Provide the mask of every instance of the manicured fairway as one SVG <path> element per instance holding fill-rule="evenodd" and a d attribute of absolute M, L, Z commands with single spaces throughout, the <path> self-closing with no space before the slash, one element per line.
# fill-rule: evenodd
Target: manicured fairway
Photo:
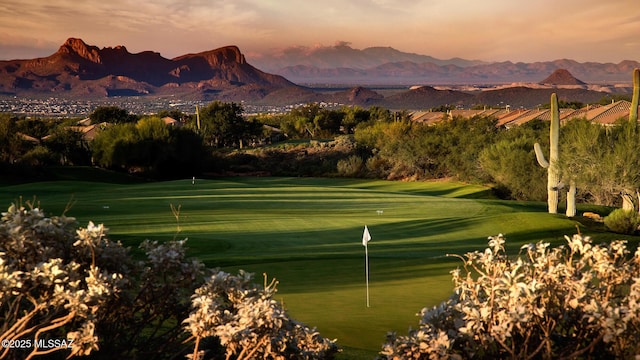
<path fill-rule="evenodd" d="M 457 267 L 460 261 L 445 255 L 485 249 L 487 236 L 503 232 L 507 237 L 507 248 L 515 254 L 523 243 L 545 240 L 560 244 L 564 236 L 575 233 L 575 222 L 560 215 L 548 215 L 543 204 L 482 199 L 487 191 L 482 187 L 446 182 L 411 183 L 359 180 L 298 178 L 227 178 L 218 180 L 197 180 L 193 186 L 191 180 L 123 185 L 92 182 L 62 181 L 0 187 L 0 199 L 5 207 L 20 196 L 29 200 L 34 194 L 48 213 L 60 214 L 71 198 L 76 203 L 67 215 L 76 216 L 83 227 L 89 220 L 109 226 L 112 239 L 119 239 L 133 248 L 144 239 L 169 240 L 176 236 L 177 225 L 169 205 L 181 206 L 179 238 L 188 237 L 190 252 L 211 267 L 219 267 L 232 272 L 241 268 L 256 273 L 256 281 L 262 283 L 262 272 L 280 280 L 278 299 L 282 300 L 294 318 L 317 327 L 324 336 L 336 339 L 345 350 L 342 359 L 373 358 L 383 343 L 387 331 L 405 332 L 419 323 L 416 315 L 422 307 L 435 305 L 448 298 L 452 289 L 449 271 Z M 360 242 L 365 223 L 373 236 L 369 246 L 371 308 L 365 306 L 364 248 Z"/>

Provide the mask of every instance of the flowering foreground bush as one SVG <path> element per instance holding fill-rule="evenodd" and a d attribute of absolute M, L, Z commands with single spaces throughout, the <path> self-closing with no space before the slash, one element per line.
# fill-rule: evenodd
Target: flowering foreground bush
<path fill-rule="evenodd" d="M 329 359 L 337 352 L 336 342 L 324 339 L 315 331 L 290 319 L 282 307 L 271 298 L 276 290 L 274 282 L 263 287 L 251 284 L 252 275 L 242 272 L 237 277 L 217 270 L 206 269 L 200 261 L 185 259 L 185 239 L 161 244 L 147 240 L 140 246 L 146 255 L 144 260 L 136 261 L 120 243 L 109 241 L 105 227 L 90 222 L 86 228 L 77 228 L 74 217 L 48 217 L 36 206 L 12 206 L 2 214 L 0 228 L 0 359 L 30 359 L 41 354 L 53 359 L 85 355 L 95 359 L 173 359 L 180 357 L 203 359 Z"/>
<path fill-rule="evenodd" d="M 209 278 L 204 285 L 197 289 L 193 297 L 193 310 L 190 315 L 184 322 L 196 342 L 194 357 L 201 358 L 203 352 L 199 351 L 199 343 L 203 338 L 215 336 L 226 349 L 226 359 L 307 359 L 330 358 L 337 350 L 332 341 L 323 338 L 315 331 L 289 318 L 279 303 L 272 299 L 277 282 L 265 283 L 264 288 L 258 289 L 251 283 L 252 275 L 241 271 L 237 277 L 219 270 Z"/>
<path fill-rule="evenodd" d="M 390 333 L 381 353 L 386 359 L 518 359 L 633 358 L 640 354 L 640 249 L 631 257 L 624 241 L 615 241 L 610 244 L 593 245 L 589 238 L 578 235 L 566 239 L 568 245 L 554 248 L 543 242 L 523 246 L 518 257 L 511 260 L 505 253 L 503 235 L 489 237 L 489 247 L 483 252 L 468 253 L 463 258 L 464 270 L 452 270 L 455 294 L 447 301 L 432 309 L 422 309 L 419 329 L 409 331 L 408 337 Z"/>

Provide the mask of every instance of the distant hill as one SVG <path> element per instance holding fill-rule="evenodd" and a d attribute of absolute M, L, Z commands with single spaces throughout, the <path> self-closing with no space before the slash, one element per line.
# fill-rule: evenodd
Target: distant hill
<path fill-rule="evenodd" d="M 452 105 L 457 107 L 466 108 L 483 105 L 499 108 L 509 106 L 513 109 L 520 108 L 535 108 L 549 103 L 550 95 L 554 92 L 558 94 L 559 99 L 569 102 L 574 101 L 584 103 L 597 103 L 610 93 L 577 88 L 533 88 L 522 86 L 516 86 L 482 91 L 468 92 L 453 90 L 442 90 L 427 86 L 422 86 L 398 93 L 375 101 L 375 104 L 392 109 L 424 110 L 445 105 Z"/>
<path fill-rule="evenodd" d="M 155 94 L 178 94 L 196 97 L 222 98 L 231 100 L 258 99 L 270 92 L 278 89 L 298 86 L 281 76 L 266 73 L 247 63 L 244 56 L 236 46 L 229 46 L 201 53 L 184 55 L 173 59 L 163 58 L 159 53 L 148 51 L 135 54 L 129 53 L 124 46 L 98 48 L 87 44 L 80 39 L 70 38 L 55 53 L 48 57 L 29 60 L 0 61 L 0 93 L 20 95 L 70 95 L 87 97 L 122 96 L 135 96 Z"/>
<path fill-rule="evenodd" d="M 469 106 L 475 103 L 475 96 L 464 92 L 452 90 L 438 90 L 429 86 L 423 86 L 387 97 L 382 102 L 383 106 L 394 109 L 400 109 L 404 108 L 411 109 L 427 109 L 444 105 L 465 106 Z"/>
<path fill-rule="evenodd" d="M 502 107 L 509 105 L 512 109 L 519 108 L 535 108 L 549 103 L 550 99 L 551 93 L 555 92 L 560 100 L 569 102 L 574 101 L 586 104 L 591 103 L 596 103 L 608 95 L 608 93 L 582 89 L 573 89 L 561 88 L 557 89 L 551 88 L 531 88 L 519 86 L 515 87 L 509 87 L 501 89 L 483 91 L 476 95 L 474 99 L 476 104 L 485 104 L 489 106 Z"/>
<path fill-rule="evenodd" d="M 564 69 L 557 69 L 549 76 L 539 83 L 545 85 L 554 85 L 577 86 L 586 85 L 586 83 L 574 77 L 568 70 Z"/>

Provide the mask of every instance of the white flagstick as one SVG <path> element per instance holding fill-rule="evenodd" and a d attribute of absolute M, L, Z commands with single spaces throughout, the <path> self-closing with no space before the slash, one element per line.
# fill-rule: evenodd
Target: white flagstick
<path fill-rule="evenodd" d="M 366 306 L 370 308 L 369 295 L 369 276 L 368 253 L 368 243 L 371 239 L 371 238 L 370 234 L 366 225 L 365 226 L 362 241 L 364 247 L 365 245 L 365 263 L 366 285 Z"/>
<path fill-rule="evenodd" d="M 369 271 L 368 260 L 368 248 L 365 244 L 365 255 L 366 279 L 366 304 L 367 308 L 370 307 L 369 296 L 369 276 L 368 269 Z"/>

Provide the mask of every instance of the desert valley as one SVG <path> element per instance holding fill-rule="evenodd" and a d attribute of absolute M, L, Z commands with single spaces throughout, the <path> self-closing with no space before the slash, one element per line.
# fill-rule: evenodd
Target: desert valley
<path fill-rule="evenodd" d="M 487 63 L 462 59 L 440 60 L 427 56 L 400 52 L 392 48 L 372 48 L 358 50 L 342 44 L 309 51 L 303 54 L 289 52 L 287 56 L 256 57 L 254 66 L 236 45 L 168 59 L 153 51 L 130 53 L 125 46 L 98 48 L 76 38 L 69 38 L 56 53 L 44 58 L 0 61 L 0 111 L 33 112 L 38 101 L 44 101 L 47 108 L 71 101 L 75 106 L 66 106 L 63 113 L 73 113 L 73 107 L 84 112 L 86 101 L 129 103 L 144 107 L 181 105 L 193 110 L 194 104 L 215 100 L 241 102 L 249 106 L 278 107 L 314 102 L 338 105 L 378 106 L 399 110 L 423 110 L 443 106 L 450 106 L 461 109 L 484 107 L 535 108 L 547 103 L 551 92 L 557 92 L 560 99 L 567 102 L 594 103 L 606 98 L 630 93 L 631 85 L 628 75 L 640 62 L 624 61 L 617 64 L 605 63 L 579 63 L 570 59 L 533 63 Z"/>

